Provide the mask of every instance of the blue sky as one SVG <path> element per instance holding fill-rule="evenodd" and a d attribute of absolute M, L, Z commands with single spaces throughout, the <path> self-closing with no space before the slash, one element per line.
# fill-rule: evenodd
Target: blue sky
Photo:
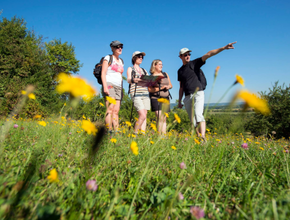
<path fill-rule="evenodd" d="M 290 85 L 290 46 L 289 42 L 290 36 L 289 24 L 290 20 L 290 1 L 285 1 L 254 0 L 220 1 L 207 0 L 199 1 L 182 0 L 176 1 L 117 1 L 113 0 L 107 1 L 54 1 L 21 1 L 3 1 L 0 7 L 2 17 L 10 18 L 15 15 L 26 20 L 28 28 L 43 36 L 46 41 L 58 39 L 72 43 L 75 48 L 76 56 L 83 64 L 79 74 L 86 79 L 99 90 L 100 87 L 92 73 L 94 66 L 101 57 L 111 53 L 109 45 L 112 40 L 120 40 L 124 45 L 122 57 L 125 63 L 125 70 L 131 65 L 131 57 L 133 52 L 137 50 L 146 52 L 146 56 L 141 66 L 149 71 L 152 60 L 160 58 L 163 62 L 163 70 L 169 74 L 173 85 L 171 92 L 173 97 L 172 104 L 178 97 L 179 84 L 177 80 L 177 71 L 182 64 L 178 54 L 180 48 L 187 47 L 192 50 L 192 59 L 200 57 L 210 50 L 221 47 L 236 40 L 235 49 L 224 51 L 208 60 L 202 68 L 209 83 L 205 92 L 207 103 L 212 86 L 214 70 L 218 65 L 221 67 L 210 102 L 216 102 L 235 80 L 235 74 L 239 74 L 244 78 L 246 88 L 253 92 L 266 91 L 277 81 Z M 240 85 L 236 85 L 221 102 L 228 102 Z M 124 89 L 128 91 L 128 84 L 124 82 Z"/>

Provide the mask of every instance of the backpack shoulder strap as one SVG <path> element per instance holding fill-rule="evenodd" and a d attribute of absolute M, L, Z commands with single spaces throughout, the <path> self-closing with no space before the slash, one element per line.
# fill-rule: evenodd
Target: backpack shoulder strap
<path fill-rule="evenodd" d="M 124 64 L 124 62 L 122 58 L 120 58 L 122 62 L 123 66 Z"/>
<path fill-rule="evenodd" d="M 109 55 L 110 57 L 108 64 L 109 67 L 112 63 L 113 61 L 113 55 Z"/>
<path fill-rule="evenodd" d="M 142 69 L 144 73 L 144 75 L 148 75 L 144 68 L 142 68 Z"/>

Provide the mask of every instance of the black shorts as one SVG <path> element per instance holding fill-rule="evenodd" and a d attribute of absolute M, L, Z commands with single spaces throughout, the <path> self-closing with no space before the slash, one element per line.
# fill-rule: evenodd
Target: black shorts
<path fill-rule="evenodd" d="M 162 110 L 162 104 L 163 104 L 165 103 L 160 103 L 156 100 L 158 99 L 151 98 L 151 111 L 155 111 L 153 112 L 160 110 Z M 169 103 L 168 107 L 165 112 L 170 112 L 170 105 Z M 167 100 L 169 100 L 168 98 Z M 167 105 L 166 103 L 165 105 Z"/>

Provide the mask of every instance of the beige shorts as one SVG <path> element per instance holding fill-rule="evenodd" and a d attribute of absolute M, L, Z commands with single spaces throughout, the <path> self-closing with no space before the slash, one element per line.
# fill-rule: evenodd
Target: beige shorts
<path fill-rule="evenodd" d="M 183 101 L 185 106 L 185 108 L 189 116 L 191 122 L 194 123 L 195 128 L 199 122 L 205 121 L 203 114 L 204 106 L 204 91 L 199 91 L 195 94 L 186 95 Z M 194 105 L 194 111 L 193 110 L 192 108 L 192 104 L 195 104 Z M 194 114 L 194 118 L 192 115 L 192 111 Z M 191 100 L 194 99 L 194 103 L 191 102 L 193 101 Z"/>
<path fill-rule="evenodd" d="M 107 83 L 108 88 L 109 90 L 109 97 L 115 98 L 117 100 L 121 100 L 122 98 L 122 88 L 111 83 Z M 107 95 L 108 97 L 108 95 L 105 94 L 103 90 L 102 91 L 102 92 L 104 99 Z"/>
<path fill-rule="evenodd" d="M 134 98 L 132 93 L 131 96 L 131 98 L 134 104 L 135 109 L 136 107 L 137 112 L 144 109 L 146 110 L 150 110 L 151 107 L 149 95 L 148 93 L 136 93 Z"/>

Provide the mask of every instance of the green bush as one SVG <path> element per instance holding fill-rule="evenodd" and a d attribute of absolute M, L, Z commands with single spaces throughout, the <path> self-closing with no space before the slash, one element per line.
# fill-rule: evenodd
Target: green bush
<path fill-rule="evenodd" d="M 290 136 L 290 126 L 289 121 L 290 123 L 290 87 L 283 84 L 282 86 L 278 86 L 278 82 L 275 83 L 272 89 L 270 88 L 268 93 L 264 92 L 261 92 L 261 96 L 267 100 L 271 111 L 271 115 L 265 116 L 257 112 L 247 124 L 247 129 L 256 134 L 256 136 L 261 135 L 273 135 L 278 138 L 284 137 L 287 138 Z"/>

